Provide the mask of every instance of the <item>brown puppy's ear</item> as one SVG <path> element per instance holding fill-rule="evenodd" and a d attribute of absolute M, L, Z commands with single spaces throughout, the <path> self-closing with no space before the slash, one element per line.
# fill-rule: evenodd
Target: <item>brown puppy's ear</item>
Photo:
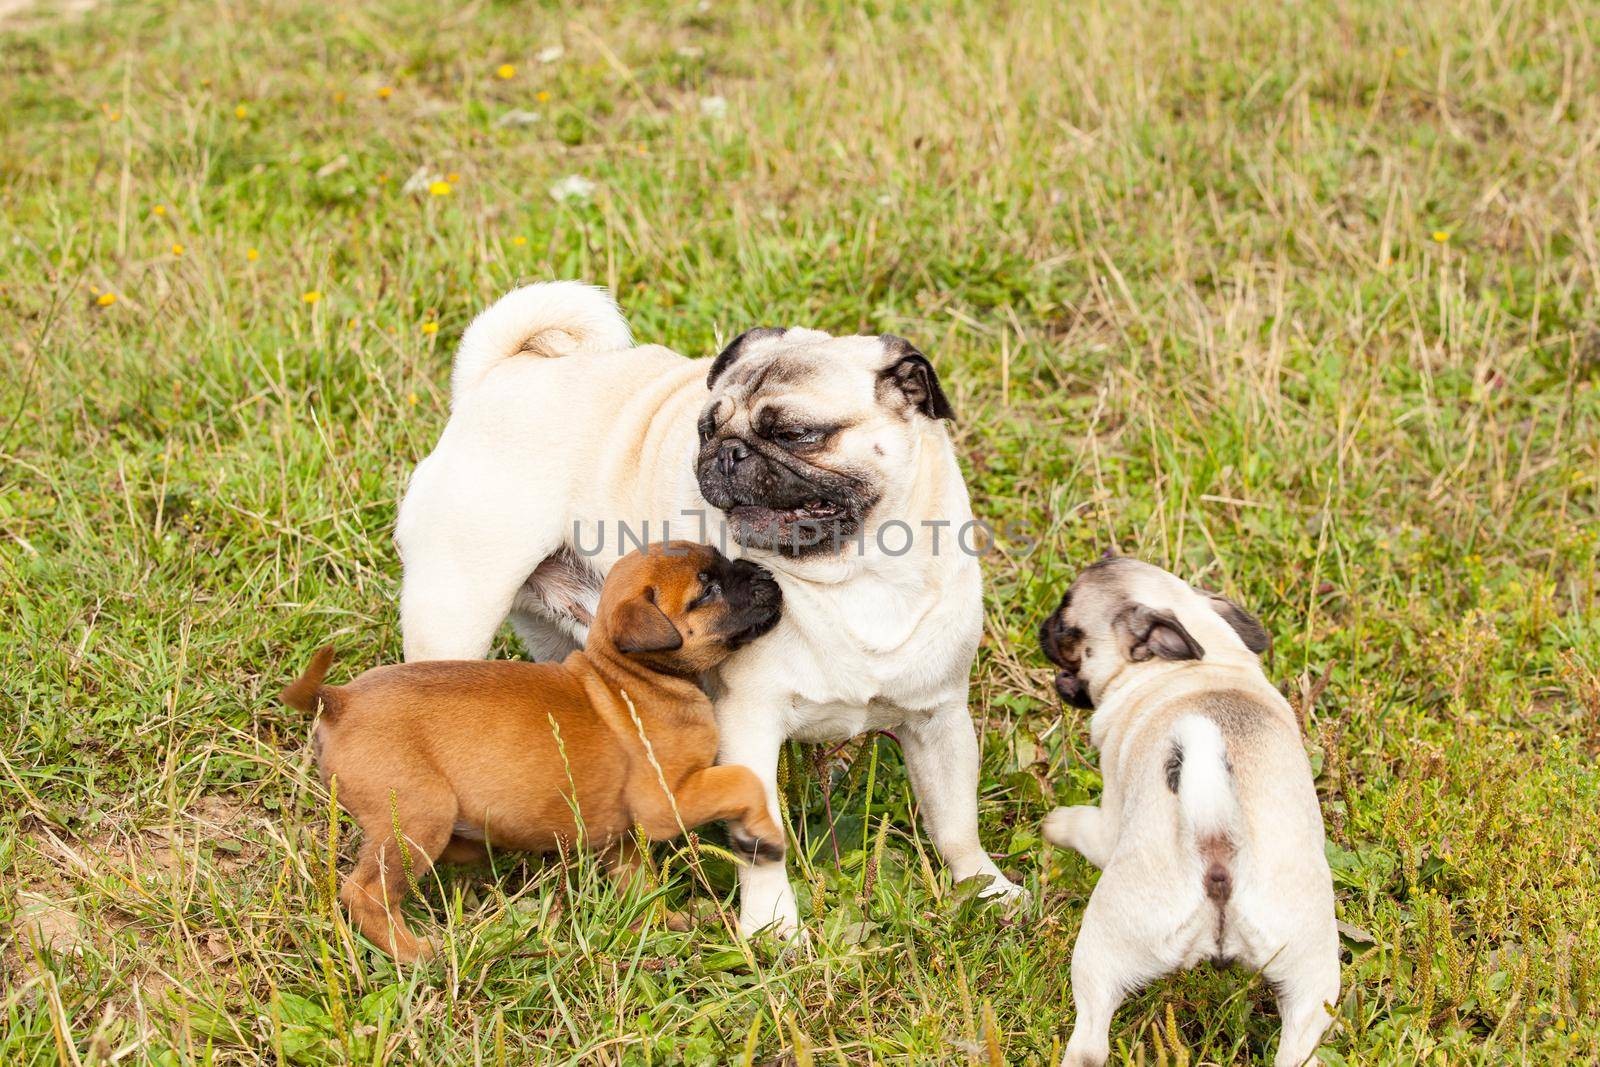
<path fill-rule="evenodd" d="M 1154 608 L 1141 604 L 1133 604 L 1121 611 L 1113 621 L 1113 628 L 1118 633 L 1126 658 L 1134 662 L 1142 662 L 1155 657 L 1171 661 L 1202 659 L 1205 651 L 1170 610 Z"/>
<path fill-rule="evenodd" d="M 1208 590 L 1202 590 L 1209 600 L 1214 610 L 1234 629 L 1249 651 L 1258 655 L 1266 653 L 1271 648 L 1271 637 L 1259 619 L 1226 597 Z"/>
<path fill-rule="evenodd" d="M 618 651 L 627 654 L 672 651 L 682 647 L 682 637 L 669 619 L 654 602 L 654 590 L 623 603 L 613 615 L 611 630 L 612 641 Z"/>
<path fill-rule="evenodd" d="M 880 389 L 894 389 L 916 410 L 926 417 L 937 420 L 953 420 L 955 413 L 943 391 L 931 362 L 907 340 L 893 335 L 884 335 L 881 340 L 891 357 L 891 362 L 880 370 L 878 380 Z"/>

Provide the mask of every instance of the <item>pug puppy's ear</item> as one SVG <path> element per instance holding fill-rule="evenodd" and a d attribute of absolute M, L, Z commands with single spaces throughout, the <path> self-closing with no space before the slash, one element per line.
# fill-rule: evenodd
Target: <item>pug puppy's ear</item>
<path fill-rule="evenodd" d="M 672 623 L 654 602 L 654 589 L 621 604 L 613 615 L 610 631 L 614 646 L 620 653 L 631 654 L 671 651 L 681 648 L 683 643 L 682 637 Z"/>
<path fill-rule="evenodd" d="M 707 378 L 707 389 L 713 388 L 719 377 L 744 353 L 752 342 L 768 338 L 782 336 L 786 331 L 780 328 L 766 327 L 759 327 L 745 331 L 733 339 L 714 360 Z"/>
<path fill-rule="evenodd" d="M 1234 629 L 1249 651 L 1259 656 L 1271 649 L 1271 637 L 1258 618 L 1228 598 L 1208 590 L 1201 590 L 1208 599 L 1213 609 Z"/>
<path fill-rule="evenodd" d="M 926 417 L 937 420 L 954 419 L 954 411 L 943 391 L 930 361 L 907 340 L 891 335 L 884 335 L 882 341 L 892 360 L 880 371 L 878 380 L 880 393 L 886 390 L 896 392 L 916 410 Z"/>
<path fill-rule="evenodd" d="M 1133 604 L 1121 611 L 1113 621 L 1113 629 L 1118 635 L 1126 658 L 1133 662 L 1143 662 L 1155 657 L 1171 661 L 1203 659 L 1205 651 L 1170 610 L 1150 607 L 1142 604 Z"/>

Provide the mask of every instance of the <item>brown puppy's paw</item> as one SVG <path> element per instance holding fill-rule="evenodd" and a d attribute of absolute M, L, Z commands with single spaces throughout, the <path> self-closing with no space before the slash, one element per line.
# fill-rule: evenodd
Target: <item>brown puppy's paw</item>
<path fill-rule="evenodd" d="M 772 839 L 757 837 L 742 830 L 730 830 L 729 841 L 736 856 L 745 862 L 756 863 L 763 862 L 768 863 L 781 862 L 785 855 L 785 847 L 781 839 Z"/>
<path fill-rule="evenodd" d="M 400 963 L 424 963 L 437 956 L 440 950 L 438 942 L 431 938 L 418 938 L 407 933 L 402 937 L 398 930 L 391 943 L 392 947 L 391 955 Z"/>
<path fill-rule="evenodd" d="M 696 924 L 693 916 L 684 911 L 662 908 L 658 915 L 662 925 L 668 930 L 674 932 L 686 932 L 692 930 Z M 641 918 L 630 924 L 628 929 L 635 933 L 643 933 L 649 923 L 648 919 Z"/>

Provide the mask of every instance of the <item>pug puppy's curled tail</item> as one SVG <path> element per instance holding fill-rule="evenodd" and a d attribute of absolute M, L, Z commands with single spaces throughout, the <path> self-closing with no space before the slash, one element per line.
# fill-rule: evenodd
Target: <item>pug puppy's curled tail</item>
<path fill-rule="evenodd" d="M 1201 883 L 1205 896 L 1220 908 L 1228 903 L 1233 891 L 1233 862 L 1237 852 L 1239 808 L 1224 739 L 1215 721 L 1199 715 L 1184 715 L 1173 724 L 1166 773 L 1168 788 L 1176 794 L 1181 831 L 1198 854 L 1201 865 Z"/>
<path fill-rule="evenodd" d="M 452 401 L 457 402 L 482 381 L 494 366 L 508 360 L 527 358 L 556 358 L 584 351 L 604 352 L 633 347 L 630 329 L 608 291 L 572 280 L 530 284 L 508 293 L 476 317 L 463 336 L 455 360 L 452 376 Z"/>
<path fill-rule="evenodd" d="M 335 687 L 325 686 L 324 682 L 334 654 L 334 646 L 330 644 L 319 649 L 302 675 L 282 691 L 280 698 L 283 703 L 305 713 L 328 715 L 337 713 L 339 706 Z"/>

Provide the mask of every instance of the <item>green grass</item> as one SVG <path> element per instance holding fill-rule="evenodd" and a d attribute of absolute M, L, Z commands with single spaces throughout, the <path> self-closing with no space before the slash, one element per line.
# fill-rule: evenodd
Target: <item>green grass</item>
<path fill-rule="evenodd" d="M 1067 961 L 1094 871 L 1039 842 L 1040 816 L 1099 791 L 1082 716 L 1057 707 L 1032 632 L 1076 569 L 1112 545 L 1203 579 L 1261 612 L 1278 641 L 1270 672 L 1306 715 L 1349 943 L 1343 1004 L 1321 1055 L 1326 1063 L 1574 1063 L 1600 1056 L 1600 609 L 1596 603 L 1600 412 L 1600 14 L 1559 0 L 1206 4 L 1095 2 L 518 5 L 107 2 L 77 14 L 9 13 L 0 31 L 0 913 L 0 1063 L 1053 1062 L 1071 1022 Z M 984 839 L 1036 893 L 1029 911 L 1009 918 L 951 885 L 919 832 L 898 754 L 886 739 L 850 747 L 819 773 L 810 750 L 791 751 L 788 778 L 808 947 L 740 946 L 723 925 L 731 869 L 668 849 L 661 898 L 704 914 L 692 933 L 665 931 L 653 899 L 619 896 L 585 860 L 444 871 L 412 909 L 416 925 L 444 929 L 447 960 L 401 972 L 345 928 L 329 895 L 330 851 L 349 855 L 348 823 L 334 841 L 300 717 L 272 699 L 316 644 L 337 639 L 344 672 L 398 658 L 394 502 L 446 419 L 450 349 L 470 316 L 519 280 L 583 277 L 615 288 L 639 336 L 696 355 L 761 322 L 901 333 L 931 352 L 959 411 L 957 437 L 979 514 L 1032 533 L 986 563 L 988 628 L 972 692 L 984 743 Z M 1257 1061 L 1277 1037 L 1269 996 L 1248 975 L 1203 970 L 1156 983 L 1117 1015 L 1116 1059 L 1146 1064 Z M 571 174 L 597 183 L 591 199 L 556 202 L 547 190 Z M 34 955 L 14 933 L 43 919 L 51 949 Z M 446 182 L 448 196 L 403 190 L 411 177 Z"/>

